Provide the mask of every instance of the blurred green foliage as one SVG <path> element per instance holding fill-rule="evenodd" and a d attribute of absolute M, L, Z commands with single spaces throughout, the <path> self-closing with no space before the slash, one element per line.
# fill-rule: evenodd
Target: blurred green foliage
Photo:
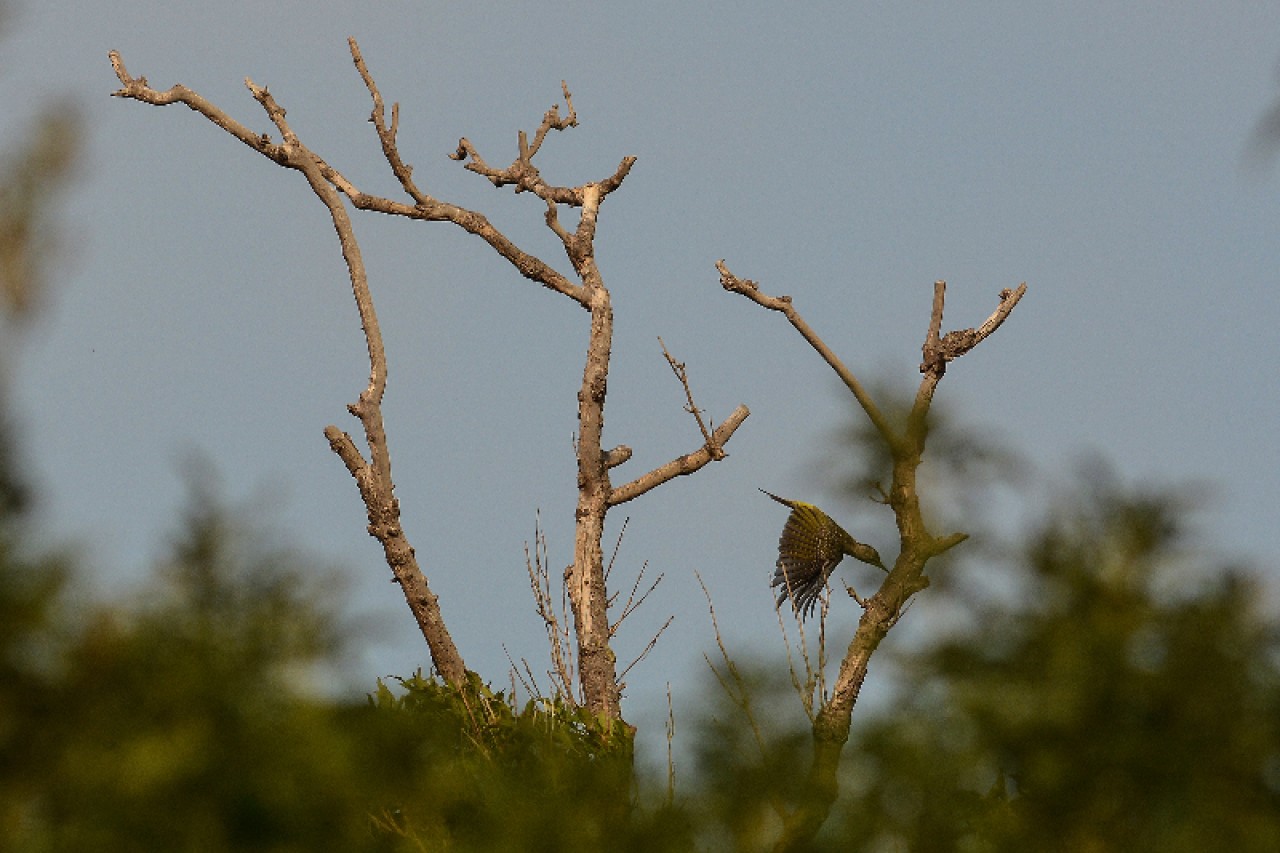
<path fill-rule="evenodd" d="M 1185 534 L 1185 514 L 1168 495 L 1124 491 L 1104 470 L 1094 467 L 1082 488 L 1065 498 L 1027 540 L 1021 564 L 1031 579 L 1031 594 L 1019 604 L 986 604 L 967 632 L 939 641 L 925 653 L 903 663 L 908 679 L 895 712 L 862 726 L 850 765 L 850 788 L 861 793 L 845 800 L 844 838 L 856 848 L 895 844 L 911 850 L 1256 851 L 1280 850 L 1280 623 L 1264 607 L 1260 586 L 1240 572 L 1205 572 Z"/>
<path fill-rule="evenodd" d="M 971 626 L 892 660 L 901 673 L 898 695 L 885 712 L 856 715 L 842 773 L 840 801 L 812 849 L 887 851 L 1280 851 L 1280 624 L 1257 583 L 1239 571 L 1208 571 L 1185 532 L 1186 514 L 1168 495 L 1127 491 L 1096 466 L 1080 488 L 1064 496 L 1025 541 L 1018 564 L 1032 591 L 1017 603 L 978 603 Z M 719 849 L 768 849 L 807 765 L 809 748 L 802 715 L 793 710 L 790 731 L 766 714 L 770 728 L 759 747 L 735 707 L 727 705 L 698 735 L 700 808 Z M 791 687 L 762 677 L 755 702 L 778 701 Z"/>
<path fill-rule="evenodd" d="M 35 313 L 44 294 L 43 286 L 61 253 L 60 233 L 56 219 L 63 193 L 70 187 L 83 129 L 80 111 L 73 102 L 61 98 L 44 107 L 21 145 L 6 153 L 0 165 L 0 310 L 0 328 L 30 319 Z"/>
<path fill-rule="evenodd" d="M 197 496 L 156 576 L 127 605 L 73 604 L 68 574 L 51 562 L 25 561 L 9 548 L 0 555 L 0 626 L 5 677 L 0 692 L 0 850 L 408 850 L 597 849 L 635 837 L 637 849 L 653 849 L 655 832 L 670 841 L 669 822 L 632 808 L 631 732 L 614 727 L 611 734 L 585 710 L 560 702 L 536 699 L 517 711 L 507 697 L 476 680 L 460 691 L 418 674 L 359 699 L 327 698 L 315 691 L 309 668 L 340 653 L 336 597 L 311 565 L 252 543 L 232 513 Z"/>

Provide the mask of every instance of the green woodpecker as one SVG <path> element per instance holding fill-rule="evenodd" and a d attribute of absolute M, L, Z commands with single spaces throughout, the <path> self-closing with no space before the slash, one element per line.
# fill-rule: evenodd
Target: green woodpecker
<path fill-rule="evenodd" d="M 792 509 L 779 541 L 779 553 L 771 586 L 779 589 L 777 607 L 790 597 L 795 613 L 803 620 L 811 613 L 829 577 L 846 554 L 887 571 L 877 551 L 871 546 L 856 540 L 821 510 L 812 504 L 785 499 L 762 489 L 763 494 Z"/>

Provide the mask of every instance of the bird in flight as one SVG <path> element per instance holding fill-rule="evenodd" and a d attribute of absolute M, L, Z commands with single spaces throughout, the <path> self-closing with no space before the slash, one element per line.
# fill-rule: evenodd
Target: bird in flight
<path fill-rule="evenodd" d="M 790 597 L 793 608 L 801 620 L 811 614 L 830 575 L 846 554 L 888 572 L 875 548 L 855 539 L 815 505 L 783 498 L 761 489 L 765 495 L 792 509 L 779 540 L 779 551 L 771 587 L 778 589 L 777 607 Z"/>

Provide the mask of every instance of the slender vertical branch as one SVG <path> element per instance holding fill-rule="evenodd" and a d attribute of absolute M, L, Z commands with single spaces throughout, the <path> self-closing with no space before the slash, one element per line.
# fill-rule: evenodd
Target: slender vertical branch
<path fill-rule="evenodd" d="M 725 454 L 722 448 L 717 445 L 702 416 L 703 412 L 695 403 L 689 384 L 687 369 L 685 364 L 676 360 L 667 349 L 660 336 L 658 340 L 663 351 L 664 356 L 677 379 L 683 387 L 687 401 L 685 410 L 693 416 L 704 439 L 704 444 L 710 452 L 713 460 L 718 461 L 724 458 Z"/>
<path fill-rule="evenodd" d="M 545 534 L 541 531 L 540 516 L 535 528 L 534 550 L 531 557 L 527 543 L 525 549 L 526 565 L 536 609 L 544 624 L 546 631 L 552 668 L 548 673 L 554 695 L 573 706 L 581 704 L 581 698 L 575 689 L 573 651 L 563 596 L 558 607 L 552 589 L 551 577 Z M 537 682 L 530 676 L 530 685 Z M 525 669 L 531 671 L 526 660 Z"/>

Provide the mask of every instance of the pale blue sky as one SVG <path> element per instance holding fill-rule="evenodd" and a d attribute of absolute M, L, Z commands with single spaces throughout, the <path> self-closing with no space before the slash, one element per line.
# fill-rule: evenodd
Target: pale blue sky
<path fill-rule="evenodd" d="M 1277 97 L 1280 13 L 1264 3 L 903 4 L 899 3 L 258 3 L 240 2 L 91 4 L 43 0 L 12 15 L 0 92 L 7 109 L 6 139 L 43 96 L 73 93 L 88 114 L 88 151 L 67 218 L 73 250 L 49 313 L 27 348 L 17 391 L 49 529 L 81 543 L 103 589 L 137 580 L 176 517 L 182 454 L 196 448 L 214 459 L 231 495 L 265 494 L 279 530 L 346 569 L 348 598 L 380 623 L 359 664 L 368 678 L 425 664 L 425 649 L 371 538 L 352 482 L 321 436 L 324 425 L 357 426 L 344 410 L 365 382 L 363 344 L 333 232 L 299 174 L 283 171 L 182 107 L 159 109 L 114 99 L 109 48 L 159 89 L 182 81 L 257 129 L 271 129 L 241 80 L 268 85 L 305 141 L 367 191 L 394 193 L 344 41 L 355 34 L 387 100 L 402 103 L 401 144 L 420 184 L 441 197 L 485 212 L 528 248 L 566 269 L 535 200 L 497 191 L 443 156 L 466 134 L 492 164 L 511 161 L 517 128 L 532 129 L 568 79 L 582 126 L 550 140 L 539 159 L 548 180 L 572 185 L 608 175 L 625 154 L 639 157 L 630 178 L 602 209 L 597 252 L 614 297 L 618 325 L 605 440 L 635 448 L 620 482 L 697 446 L 698 437 L 655 339 L 688 364 L 697 399 L 717 421 L 742 402 L 753 410 L 722 463 L 637 501 L 615 572 L 629 578 L 643 561 L 668 577 L 619 643 L 625 662 L 671 612 L 678 617 L 656 652 L 630 676 L 633 718 L 664 706 L 663 681 L 687 692 L 712 642 L 694 569 L 710 584 L 728 640 L 743 647 L 778 650 L 767 581 L 783 513 L 756 486 L 846 511 L 816 461 L 849 409 L 827 369 L 783 321 L 719 289 L 714 260 L 787 295 L 855 369 L 913 382 L 934 279 L 949 281 L 948 328 L 978 324 L 1004 288 L 1028 281 L 1029 295 L 998 335 L 950 369 L 939 396 L 1060 476 L 1082 452 L 1100 450 L 1136 482 L 1208 482 L 1215 498 L 1200 527 L 1218 551 L 1274 568 L 1280 474 L 1277 322 L 1280 318 L 1280 179 L 1240 168 L 1252 127 Z M 392 363 L 386 409 L 404 521 L 467 662 L 490 678 L 505 678 L 504 647 L 539 664 L 544 650 L 524 579 L 523 550 L 540 507 L 555 567 L 570 560 L 574 486 L 571 444 L 586 315 L 567 300 L 524 281 L 477 240 L 451 227 L 364 216 L 357 220 Z"/>

